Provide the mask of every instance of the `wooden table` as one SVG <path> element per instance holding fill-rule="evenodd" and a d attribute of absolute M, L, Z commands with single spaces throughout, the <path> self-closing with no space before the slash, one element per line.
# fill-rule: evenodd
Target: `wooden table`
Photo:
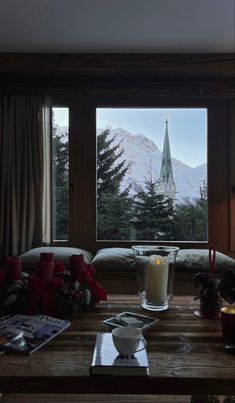
<path fill-rule="evenodd" d="M 110 394 L 167 394 L 180 395 L 203 394 L 235 394 L 235 357 L 225 352 L 221 336 L 220 321 L 204 320 L 194 316 L 194 311 L 198 304 L 191 296 L 179 296 L 174 298 L 168 311 L 154 314 L 148 313 L 142 309 L 136 296 L 109 295 L 108 302 L 98 304 L 92 312 L 82 314 L 73 318 L 71 327 L 41 349 L 30 356 L 23 356 L 6 354 L 0 357 L 0 392 L 5 393 L 21 393 Z M 147 377 L 105 377 L 89 376 L 89 370 L 96 336 L 97 332 L 107 332 L 111 330 L 101 321 L 124 311 L 130 311 L 143 314 L 149 314 L 160 319 L 156 325 L 145 333 L 151 376 Z"/>

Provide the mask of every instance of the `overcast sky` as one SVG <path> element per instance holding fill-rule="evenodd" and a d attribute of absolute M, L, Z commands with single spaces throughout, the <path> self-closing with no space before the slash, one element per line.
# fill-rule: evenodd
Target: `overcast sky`
<path fill-rule="evenodd" d="M 132 109 L 130 108 L 99 108 L 97 111 L 97 128 L 105 128 L 109 126 L 114 129 L 117 128 L 122 128 L 127 130 L 133 134 L 141 133 L 154 141 L 158 148 L 162 151 L 165 131 L 165 118 L 167 113 L 168 119 L 168 124 L 171 153 L 172 157 L 180 160 L 189 166 L 194 167 L 207 162 L 207 109 L 203 108 L 147 108 L 149 109 L 139 108 Z M 66 126 L 68 121 L 67 111 L 61 108 L 55 108 L 55 122 L 61 126 Z"/>

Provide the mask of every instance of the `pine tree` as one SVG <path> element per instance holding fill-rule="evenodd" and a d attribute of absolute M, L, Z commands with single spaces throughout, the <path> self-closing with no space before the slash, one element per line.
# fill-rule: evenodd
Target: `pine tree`
<path fill-rule="evenodd" d="M 106 129 L 97 136 L 97 238 L 105 240 L 117 240 L 130 239 L 131 229 L 131 223 L 130 225 L 132 200 L 129 196 L 129 187 L 121 191 L 121 183 L 129 167 L 125 160 L 118 162 L 124 151 L 120 147 L 120 143 L 112 146 L 114 138 L 109 138 L 110 133 L 110 129 Z"/>
<path fill-rule="evenodd" d="M 105 193 L 119 194 L 120 190 L 120 185 L 127 171 L 128 171 L 129 165 L 126 165 L 126 161 L 124 160 L 118 163 L 117 164 L 117 160 L 123 155 L 123 151 L 120 147 L 120 143 L 114 146 L 111 146 L 115 138 L 109 138 L 110 132 L 108 128 L 103 131 L 97 136 L 97 195 L 98 199 Z"/>
<path fill-rule="evenodd" d="M 172 198 L 161 194 L 157 194 L 157 181 L 153 181 L 151 174 L 149 179 L 145 181 L 145 190 L 140 192 L 136 195 L 135 208 L 135 217 L 134 226 L 136 230 L 136 239 L 141 240 L 171 240 L 173 236 L 173 229 L 174 207 Z"/>
<path fill-rule="evenodd" d="M 207 207 L 208 209 L 207 200 L 207 187 L 205 181 L 200 187 L 200 197 L 194 201 L 186 200 L 176 206 L 175 217 L 174 236 L 177 241 L 207 241 Z"/>
<path fill-rule="evenodd" d="M 103 194 L 100 201 L 100 205 L 97 216 L 97 231 L 98 239 L 109 240 L 125 240 L 130 239 L 131 235 L 132 228 L 131 224 L 132 212 L 131 214 L 132 200 L 128 196 L 120 195 L 116 195 L 109 192 Z"/>
<path fill-rule="evenodd" d="M 53 124 L 53 178 L 54 176 L 53 185 L 53 202 L 54 206 L 53 211 L 54 216 L 53 219 L 54 226 L 53 230 L 54 234 L 54 238 L 58 240 L 63 240 L 68 239 L 68 213 L 69 203 L 68 180 L 69 169 L 68 164 L 69 159 L 68 156 L 68 146 L 67 133 L 60 134 L 58 130 L 58 126 L 55 124 Z"/>

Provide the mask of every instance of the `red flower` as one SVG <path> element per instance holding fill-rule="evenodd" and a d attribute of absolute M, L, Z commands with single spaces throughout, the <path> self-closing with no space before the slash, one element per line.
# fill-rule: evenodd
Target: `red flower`
<path fill-rule="evenodd" d="M 21 279 L 21 260 L 18 258 L 11 257 L 7 257 L 5 261 L 6 273 L 6 279 L 11 282 L 13 281 L 17 281 Z"/>
<path fill-rule="evenodd" d="M 88 282 L 87 283 L 91 290 L 92 294 L 94 294 L 95 298 L 95 302 L 96 304 L 101 300 L 107 301 L 107 297 L 106 293 L 104 289 L 96 280 L 92 279 Z"/>
<path fill-rule="evenodd" d="M 79 282 L 81 285 L 87 283 L 91 280 L 92 280 L 92 278 L 89 272 L 90 271 L 84 270 L 86 271 L 77 274 L 73 279 L 79 281 Z"/>
<path fill-rule="evenodd" d="M 87 269 L 90 274 L 92 278 L 94 278 L 96 271 L 95 267 L 91 264 L 90 263 L 87 265 Z"/>
<path fill-rule="evenodd" d="M 57 262 L 55 262 L 54 271 L 54 275 L 57 276 L 55 275 L 60 275 L 65 274 L 65 267 L 63 262 L 59 261 Z"/>
<path fill-rule="evenodd" d="M 85 264 L 83 255 L 74 255 L 70 257 L 70 267 L 71 273 L 73 280 L 77 280 L 82 285 L 86 283 L 91 290 L 91 292 L 95 299 L 95 304 L 99 302 L 101 300 L 107 300 L 107 296 L 105 291 L 103 288 L 94 278 L 96 271 L 95 267 L 90 263 L 86 265 Z"/>

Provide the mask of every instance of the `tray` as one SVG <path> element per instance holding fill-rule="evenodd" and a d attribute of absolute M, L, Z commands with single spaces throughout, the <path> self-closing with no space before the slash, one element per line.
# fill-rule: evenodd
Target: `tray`
<path fill-rule="evenodd" d="M 117 327 L 128 326 L 133 326 L 139 329 L 143 332 L 154 325 L 159 319 L 158 319 L 148 316 L 137 314 L 130 312 L 124 312 L 122 313 L 108 319 L 107 319 L 102 322 L 113 328 Z"/>

